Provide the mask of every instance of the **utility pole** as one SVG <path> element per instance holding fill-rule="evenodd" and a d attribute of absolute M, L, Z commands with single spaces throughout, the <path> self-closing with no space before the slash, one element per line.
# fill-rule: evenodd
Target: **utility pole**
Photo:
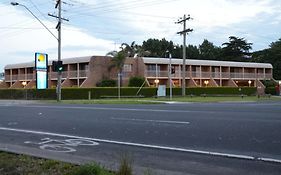
<path fill-rule="evenodd" d="M 186 94 L 185 90 L 186 88 L 186 81 L 185 83 L 186 75 L 186 38 L 187 34 L 193 31 L 193 29 L 188 28 L 187 30 L 186 27 L 186 21 L 188 21 L 192 19 L 189 14 L 187 18 L 185 14 L 182 20 L 182 18 L 181 18 L 175 23 L 179 24 L 183 23 L 183 31 L 177 32 L 177 34 L 183 35 L 183 66 L 182 75 L 183 73 L 182 82 L 182 96 L 185 96 Z"/>
<path fill-rule="evenodd" d="M 173 89 L 172 84 L 172 74 L 171 76 L 172 72 L 172 64 L 171 63 L 172 55 L 173 54 L 169 53 L 169 91 L 170 89 L 169 96 L 171 101 L 172 99 L 172 87 Z"/>
<path fill-rule="evenodd" d="M 68 19 L 65 19 L 61 17 L 61 15 L 62 7 L 61 9 L 62 4 L 62 0 L 57 0 L 57 2 L 55 6 L 56 9 L 58 9 L 58 16 L 52 15 L 53 14 L 48 14 L 49 16 L 54 17 L 58 19 L 58 23 L 56 27 L 56 28 L 58 31 L 58 61 L 61 61 L 61 28 L 62 20 L 69 21 Z M 61 85 L 62 73 L 63 72 L 59 71 L 57 73 L 57 86 L 56 91 L 57 97 L 57 101 L 61 101 Z"/>

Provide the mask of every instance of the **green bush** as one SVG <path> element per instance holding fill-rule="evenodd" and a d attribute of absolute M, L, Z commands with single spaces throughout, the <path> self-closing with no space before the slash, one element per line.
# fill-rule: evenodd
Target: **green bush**
<path fill-rule="evenodd" d="M 102 168 L 98 165 L 94 164 L 85 164 L 87 165 L 83 165 L 79 167 L 77 167 L 77 169 L 73 172 L 69 174 L 71 175 L 112 175 L 114 174 Z"/>
<path fill-rule="evenodd" d="M 268 94 L 274 95 L 278 95 L 276 91 L 275 87 L 268 87 L 265 89 L 265 93 Z"/>
<path fill-rule="evenodd" d="M 265 85 L 263 86 L 270 87 L 274 87 L 279 84 L 273 80 L 264 80 L 261 82 Z"/>
<path fill-rule="evenodd" d="M 145 80 L 145 78 L 143 77 L 132 77 L 129 79 L 129 83 L 128 86 L 131 87 L 141 87 L 143 84 Z"/>
<path fill-rule="evenodd" d="M 81 99 L 88 99 L 89 93 L 90 93 L 92 99 L 102 98 L 106 96 L 117 97 L 118 95 L 118 87 L 97 87 L 93 88 L 62 88 L 62 100 Z M 25 99 L 27 96 L 27 99 L 56 99 L 56 89 L 47 89 L 43 90 L 29 89 L 0 89 L 0 99 Z M 241 88 L 233 87 L 203 87 L 199 88 L 186 88 L 186 95 L 199 95 L 203 94 L 220 95 L 238 95 L 242 94 L 247 95 L 254 95 L 256 92 L 256 88 L 252 87 L 245 87 Z M 157 88 L 143 87 L 145 88 L 129 87 L 121 87 L 121 96 L 137 96 L 152 97 L 157 95 Z M 182 89 L 180 88 L 173 88 L 173 95 L 181 96 Z M 166 94 L 169 95 L 169 88 L 166 89 Z M 276 94 L 273 87 L 271 94 Z M 268 90 L 265 92 L 269 94 Z"/>
<path fill-rule="evenodd" d="M 116 87 L 116 81 L 114 80 L 108 79 L 104 79 L 106 80 L 102 80 L 102 81 L 97 83 L 96 86 L 99 87 Z"/>

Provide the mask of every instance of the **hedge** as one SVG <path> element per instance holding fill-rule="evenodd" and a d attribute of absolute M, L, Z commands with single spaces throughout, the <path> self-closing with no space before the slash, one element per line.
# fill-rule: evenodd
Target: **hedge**
<path fill-rule="evenodd" d="M 268 94 L 274 95 L 280 95 L 278 94 L 277 94 L 276 89 L 275 87 L 268 87 L 265 89 L 265 93 Z"/>
<path fill-rule="evenodd" d="M 114 87 L 110 88 L 100 87 L 94 88 L 62 88 L 62 100 L 75 99 L 88 99 L 89 91 L 92 99 L 95 99 L 105 97 L 118 97 L 118 88 Z M 56 90 L 54 89 L 39 90 L 33 89 L 0 89 L 0 99 L 56 99 Z M 199 87 L 197 88 L 186 88 L 186 95 L 199 95 L 204 94 L 209 95 L 207 94 L 216 95 L 239 95 L 243 94 L 246 95 L 254 95 L 256 92 L 256 88 L 252 87 L 235 88 L 235 87 Z M 157 88 L 153 88 L 145 87 L 140 90 L 137 95 L 139 88 L 127 87 L 123 87 L 125 88 L 121 88 L 121 96 L 126 96 L 128 97 L 133 96 L 137 96 L 152 97 L 157 95 Z M 182 89 L 180 88 L 173 88 L 173 95 L 181 96 Z M 169 95 L 169 88 L 166 89 L 166 94 Z"/>

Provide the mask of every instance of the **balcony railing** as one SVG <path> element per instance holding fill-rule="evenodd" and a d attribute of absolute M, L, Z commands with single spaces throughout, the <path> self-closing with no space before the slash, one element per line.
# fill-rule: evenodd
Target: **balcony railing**
<path fill-rule="evenodd" d="M 35 80 L 36 78 L 36 74 L 20 74 L 18 75 L 5 75 L 5 81 L 28 81 Z M 80 70 L 78 76 L 78 71 L 66 71 L 62 72 L 62 77 L 63 79 L 70 78 L 83 78 L 88 77 L 88 71 L 86 70 Z M 56 72 L 49 72 L 48 74 L 48 78 L 53 80 L 55 79 L 56 81 L 58 74 L 57 72 Z"/>
<path fill-rule="evenodd" d="M 202 78 L 200 79 L 209 78 L 223 78 L 242 79 L 271 79 L 272 77 L 273 76 L 269 73 L 264 74 L 246 73 L 242 74 L 244 73 L 225 72 L 219 73 L 221 72 L 203 72 L 195 71 L 189 72 L 191 71 L 186 71 L 186 78 L 190 78 L 190 73 L 192 77 L 196 79 L 197 78 Z M 146 77 L 150 77 L 167 78 L 168 76 L 168 71 L 157 71 L 159 72 L 153 71 L 145 71 L 145 75 Z M 173 74 L 171 74 L 171 77 L 174 78 L 178 78 L 182 77 L 182 72 L 177 71 Z"/>
<path fill-rule="evenodd" d="M 5 75 L 5 80 L 8 81 L 19 81 L 17 80 L 22 81 L 29 81 L 35 79 L 35 75 L 33 74 L 22 74 L 18 75 L 11 75 L 13 76 L 9 75 Z"/>
<path fill-rule="evenodd" d="M 169 77 L 169 71 L 157 71 L 159 72 L 153 71 L 145 71 L 145 76 L 148 77 L 165 77 L 165 78 Z M 180 77 L 182 77 L 182 71 L 175 71 L 175 73 L 171 74 L 171 77 L 175 78 Z M 190 77 L 190 72 L 188 71 L 186 71 L 186 77 Z"/>
<path fill-rule="evenodd" d="M 243 73 L 233 73 L 231 72 L 230 74 L 230 78 L 237 79 L 243 79 Z M 252 77 L 256 77 L 255 76 L 253 73 L 254 76 Z"/>
<path fill-rule="evenodd" d="M 80 70 L 79 73 L 79 77 L 88 77 L 88 71 L 86 70 Z"/>

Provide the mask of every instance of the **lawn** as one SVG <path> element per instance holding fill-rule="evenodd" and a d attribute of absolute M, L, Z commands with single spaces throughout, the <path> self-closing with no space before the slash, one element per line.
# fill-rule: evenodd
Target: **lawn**
<path fill-rule="evenodd" d="M 84 165 L 80 166 L 68 163 L 52 160 L 37 158 L 29 156 L 9 153 L 0 151 L 0 174 L 3 175 L 23 175 L 21 174 L 28 175 L 71 175 L 113 175 L 117 174 L 108 171 L 97 165 L 93 164 Z"/>
<path fill-rule="evenodd" d="M 170 101 L 169 97 L 151 98 L 120 98 L 122 99 L 114 98 L 103 99 L 83 100 L 63 100 L 59 103 L 68 104 L 156 104 L 170 102 L 203 102 L 201 103 L 210 102 L 253 102 L 272 101 L 281 101 L 281 98 L 272 96 L 270 97 L 266 97 L 248 96 L 242 96 L 244 97 L 238 96 L 217 96 L 219 97 L 212 96 L 208 96 L 204 97 L 200 96 L 188 96 L 184 97 L 176 96 L 178 97 L 173 97 Z M 47 101 L 51 103 L 56 103 L 56 101 Z"/>

